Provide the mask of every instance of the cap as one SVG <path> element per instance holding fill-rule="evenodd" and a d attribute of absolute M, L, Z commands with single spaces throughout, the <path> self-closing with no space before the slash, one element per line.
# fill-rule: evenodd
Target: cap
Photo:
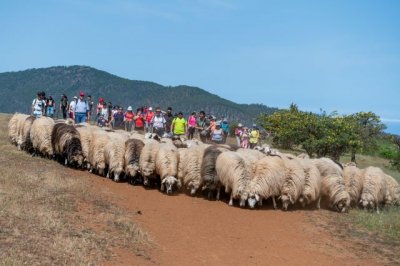
<path fill-rule="evenodd" d="M 149 107 L 148 110 L 152 111 L 152 107 Z"/>
<path fill-rule="evenodd" d="M 127 111 L 132 111 L 132 107 L 130 106 L 128 106 Z"/>
<path fill-rule="evenodd" d="M 79 97 L 75 96 L 72 98 L 76 99 Z"/>
<path fill-rule="evenodd" d="M 99 102 L 101 103 L 104 102 L 104 98 L 99 98 Z"/>
<path fill-rule="evenodd" d="M 225 118 L 224 117 L 223 122 L 227 122 L 227 119 Z"/>
<path fill-rule="evenodd" d="M 240 123 L 238 123 L 238 127 L 242 127 L 243 125 Z"/>
<path fill-rule="evenodd" d="M 221 123 L 220 122 L 216 122 L 215 126 L 221 126 Z"/>
<path fill-rule="evenodd" d="M 79 95 L 81 96 L 84 96 L 84 92 L 82 91 L 81 90 Z"/>
<path fill-rule="evenodd" d="M 254 124 L 251 126 L 255 127 L 258 125 Z"/>

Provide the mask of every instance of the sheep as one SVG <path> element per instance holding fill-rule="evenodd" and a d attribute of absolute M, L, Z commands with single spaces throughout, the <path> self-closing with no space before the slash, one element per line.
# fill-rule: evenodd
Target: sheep
<path fill-rule="evenodd" d="M 281 189 L 283 182 L 285 179 L 286 167 L 283 159 L 277 156 L 268 156 L 263 158 L 256 163 L 256 168 L 254 176 L 250 183 L 250 191 L 248 199 L 248 203 L 250 208 L 254 208 L 257 202 L 261 207 L 262 203 L 262 200 L 272 197 L 273 203 L 274 208 L 277 209 L 277 205 L 274 197 L 279 197 L 281 194 Z"/>
<path fill-rule="evenodd" d="M 79 133 L 74 126 L 62 123 L 56 123 L 53 128 L 51 136 L 51 141 L 53 152 L 56 157 L 61 160 L 65 160 L 65 165 L 74 165 L 80 167 L 83 163 L 83 158 L 82 147 Z"/>
<path fill-rule="evenodd" d="M 15 113 L 11 118 L 9 121 L 8 126 L 8 133 L 12 144 L 18 145 L 17 144 L 19 131 L 19 127 L 22 127 L 23 123 L 23 122 L 29 115 L 19 113 Z"/>
<path fill-rule="evenodd" d="M 301 154 L 297 155 L 297 158 L 304 159 L 310 159 L 309 155 L 305 153 L 299 153 Z"/>
<path fill-rule="evenodd" d="M 82 150 L 84 158 L 84 164 L 86 164 L 87 169 L 90 169 L 89 155 L 89 151 L 91 144 L 92 138 L 93 140 L 92 132 L 93 130 L 91 126 L 89 125 L 83 125 L 82 123 L 77 126 L 76 127 L 76 128 L 80 135 L 80 138 L 82 146 Z"/>
<path fill-rule="evenodd" d="M 229 149 L 222 147 L 218 145 L 213 145 L 206 148 L 204 151 L 203 157 L 201 165 L 201 175 L 203 186 L 202 190 L 208 190 L 208 198 L 211 199 L 213 191 L 217 191 L 216 199 L 219 200 L 220 194 L 220 185 L 216 171 L 216 161 L 218 157 L 222 152 L 229 151 Z"/>
<path fill-rule="evenodd" d="M 319 170 L 309 159 L 305 158 L 296 160 L 302 165 L 305 177 L 304 188 L 300 196 L 299 201 L 304 208 L 306 204 L 308 205 L 315 201 L 317 202 L 316 207 L 320 210 L 320 201 L 321 199 L 320 194 L 321 180 L 321 176 Z"/>
<path fill-rule="evenodd" d="M 143 183 L 146 187 L 150 184 L 149 179 L 153 180 L 156 178 L 155 167 L 155 162 L 159 147 L 159 143 L 157 140 L 153 139 L 145 139 L 144 144 L 145 144 L 142 150 L 139 161 L 139 168 L 141 173 L 143 177 Z"/>
<path fill-rule="evenodd" d="M 387 188 L 386 180 L 385 175 L 381 169 L 376 167 L 369 166 L 364 171 L 363 186 L 360 202 L 365 210 L 369 208 L 374 209 L 375 207 L 378 214 L 379 212 L 379 205 L 385 203 L 389 198 L 389 192 Z"/>
<path fill-rule="evenodd" d="M 34 154 L 39 153 L 43 155 L 43 156 L 47 156 L 51 158 L 53 155 L 53 150 L 51 142 L 51 136 L 54 125 L 55 124 L 53 119 L 46 117 L 40 117 L 33 122 L 30 133 L 30 137 L 34 151 Z"/>
<path fill-rule="evenodd" d="M 179 156 L 177 147 L 175 147 L 173 143 L 168 141 L 166 142 L 161 141 L 159 145 L 159 149 L 157 153 L 155 163 L 156 169 L 156 173 L 160 176 L 161 184 L 161 191 L 165 190 L 168 195 L 172 194 L 173 190 L 175 186 L 179 189 L 181 188 L 181 180 L 177 179 L 178 169 L 178 164 Z"/>
<path fill-rule="evenodd" d="M 304 189 L 305 181 L 305 174 L 303 168 L 298 159 L 294 158 L 293 159 L 289 159 L 285 157 L 284 160 L 286 170 L 285 173 L 285 177 L 281 189 L 281 198 L 283 210 L 287 211 L 289 204 L 295 204 L 300 197 Z"/>
<path fill-rule="evenodd" d="M 104 176 L 104 171 L 106 167 L 104 159 L 104 149 L 105 145 L 109 142 L 110 138 L 108 134 L 104 131 L 100 129 L 94 129 L 92 132 L 92 140 L 90 144 L 88 158 L 88 160 L 90 164 L 90 172 L 96 171 L 100 176 Z"/>
<path fill-rule="evenodd" d="M 124 170 L 125 143 L 127 139 L 125 135 L 118 133 L 109 133 L 110 137 L 109 141 L 107 143 L 104 147 L 104 161 L 106 166 L 108 170 L 106 177 L 109 178 L 113 177 L 114 182 L 118 182 L 120 179 L 120 177 Z"/>
<path fill-rule="evenodd" d="M 386 203 L 389 204 L 400 205 L 400 187 L 399 183 L 391 176 L 386 174 L 384 176 L 386 181 L 389 197 Z"/>
<path fill-rule="evenodd" d="M 240 154 L 244 160 L 249 171 L 249 176 L 251 180 L 254 176 L 256 168 L 256 163 L 267 155 L 257 150 L 245 149 L 241 148 L 236 151 L 236 152 Z"/>
<path fill-rule="evenodd" d="M 358 205 L 363 188 L 363 186 L 364 170 L 357 168 L 355 164 L 346 164 L 344 167 L 343 172 L 343 176 L 346 188 L 349 194 L 350 198 L 350 204 L 353 205 Z"/>
<path fill-rule="evenodd" d="M 223 153 L 217 157 L 215 169 L 219 180 L 220 184 L 225 187 L 225 192 L 228 193 L 230 192 L 230 196 L 229 205 L 232 206 L 233 204 L 233 199 L 240 199 L 240 206 L 245 208 L 246 200 L 248 199 L 250 178 L 249 170 L 243 157 L 239 153 L 228 151 Z"/>
<path fill-rule="evenodd" d="M 202 184 L 201 171 L 201 166 L 204 152 L 206 148 L 211 145 L 205 144 L 201 144 L 197 146 L 193 146 L 189 148 L 182 148 L 178 150 L 179 152 L 178 174 L 178 178 L 186 189 L 190 190 L 190 195 L 194 196 L 199 188 Z"/>
<path fill-rule="evenodd" d="M 35 117 L 33 116 L 29 116 L 24 119 L 26 120 L 20 120 L 19 123 L 18 131 L 17 146 L 19 150 L 25 150 L 29 152 L 31 152 L 32 148 L 32 143 L 30 137 L 30 131 L 33 121 L 34 123 Z"/>
<path fill-rule="evenodd" d="M 321 182 L 321 193 L 320 191 L 322 197 L 328 198 L 330 208 L 339 212 L 346 212 L 346 211 L 350 205 L 350 195 L 346 190 L 345 183 L 343 177 L 343 169 L 341 165 L 335 162 L 328 158 L 321 158 L 317 159 L 311 159 L 312 163 L 317 167 L 320 173 L 322 179 Z"/>
<path fill-rule="evenodd" d="M 131 178 L 132 183 L 135 183 L 135 178 L 137 174 L 139 171 L 139 165 L 140 155 L 144 146 L 143 140 L 131 138 L 125 141 L 125 153 L 124 158 L 125 162 L 124 167 L 125 175 L 129 178 Z"/>

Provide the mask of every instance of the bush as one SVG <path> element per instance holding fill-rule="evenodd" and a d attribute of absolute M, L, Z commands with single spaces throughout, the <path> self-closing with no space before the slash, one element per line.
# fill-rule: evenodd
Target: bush
<path fill-rule="evenodd" d="M 400 151 L 396 151 L 395 155 L 394 156 L 391 160 L 390 163 L 392 166 L 393 167 L 398 170 L 400 171 Z"/>

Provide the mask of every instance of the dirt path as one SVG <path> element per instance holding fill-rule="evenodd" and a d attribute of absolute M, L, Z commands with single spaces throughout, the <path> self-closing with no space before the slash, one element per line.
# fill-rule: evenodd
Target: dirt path
<path fill-rule="evenodd" d="M 167 196 L 156 190 L 147 190 L 140 186 L 134 186 L 124 183 L 115 183 L 100 177 L 82 172 L 78 173 L 91 181 L 94 190 L 101 191 L 114 203 L 130 211 L 140 211 L 143 215 L 138 215 L 136 221 L 149 232 L 157 246 L 151 253 L 151 260 L 146 260 L 139 257 L 134 258 L 123 251 L 117 251 L 117 257 L 109 263 L 127 264 L 194 265 L 339 265 L 379 265 L 377 261 L 373 260 L 373 253 L 368 257 L 359 258 L 344 240 L 334 239 L 325 229 L 319 228 L 309 222 L 309 211 L 301 211 L 285 212 L 266 209 L 253 211 L 229 206 L 224 202 L 209 201 L 202 198 L 193 198 L 183 194 L 172 196 Z"/>

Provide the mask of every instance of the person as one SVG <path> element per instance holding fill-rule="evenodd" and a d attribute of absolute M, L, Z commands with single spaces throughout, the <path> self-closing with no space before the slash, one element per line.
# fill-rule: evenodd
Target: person
<path fill-rule="evenodd" d="M 152 111 L 152 107 L 149 107 L 146 113 L 145 120 L 147 133 L 154 133 L 152 132 L 153 130 L 153 126 L 151 122 L 154 116 L 154 112 Z"/>
<path fill-rule="evenodd" d="M 187 123 L 185 119 L 184 117 L 183 119 L 183 114 L 184 113 L 180 112 L 178 113 L 178 117 L 174 118 L 172 122 L 172 131 L 174 136 L 180 137 L 186 135 L 186 131 Z"/>
<path fill-rule="evenodd" d="M 69 107 L 69 118 L 70 118 L 74 120 L 75 120 L 75 109 L 76 103 L 78 99 L 77 96 L 74 96 L 72 101 L 70 102 Z"/>
<path fill-rule="evenodd" d="M 63 119 L 66 119 L 67 117 L 68 101 L 68 99 L 66 95 L 64 94 L 62 94 L 60 102 L 59 110 L 61 111 Z"/>
<path fill-rule="evenodd" d="M 106 102 L 103 102 L 103 104 L 99 114 L 99 118 L 101 114 L 102 116 L 103 114 L 103 118 L 108 122 L 109 118 L 109 114 Z"/>
<path fill-rule="evenodd" d="M 124 116 L 123 109 L 122 107 L 118 107 L 118 109 L 113 115 L 110 122 L 114 130 L 115 129 L 120 129 L 124 128 Z"/>
<path fill-rule="evenodd" d="M 235 130 L 235 135 L 237 143 L 237 146 L 240 147 L 241 147 L 241 135 L 243 132 L 243 125 L 240 123 L 238 123 L 237 128 Z"/>
<path fill-rule="evenodd" d="M 165 123 L 165 130 L 167 134 L 170 134 L 171 132 L 171 128 L 173 117 L 174 119 L 172 112 L 172 107 L 168 107 L 167 110 L 167 112 L 163 115 L 166 122 Z"/>
<path fill-rule="evenodd" d="M 133 119 L 135 122 L 135 130 L 143 132 L 144 130 L 144 118 L 142 113 L 142 109 L 140 108 L 138 108 L 136 114 Z"/>
<path fill-rule="evenodd" d="M 159 107 L 157 107 L 155 113 L 155 114 L 152 119 L 151 124 L 153 125 L 153 129 L 155 130 L 154 134 L 155 132 L 159 137 L 163 137 L 165 131 L 165 127 L 166 121 L 164 117 L 161 113 L 161 108 Z"/>
<path fill-rule="evenodd" d="M 216 118 L 213 116 L 211 115 L 209 116 L 210 124 L 207 130 L 211 133 L 215 128 L 216 122 Z M 209 140 L 211 140 L 211 134 L 209 134 Z"/>
<path fill-rule="evenodd" d="M 133 119 L 135 115 L 131 106 L 128 106 L 127 111 L 124 116 L 125 126 L 125 130 L 129 132 L 131 132 L 132 126 L 134 121 L 133 120 Z"/>
<path fill-rule="evenodd" d="M 258 144 L 259 136 L 260 138 L 260 133 L 256 124 L 253 124 L 253 126 L 251 130 L 250 131 L 250 141 L 249 139 L 250 143 L 250 148 L 252 149 Z"/>
<path fill-rule="evenodd" d="M 224 138 L 224 132 L 221 126 L 220 122 L 216 122 L 215 124 L 215 128 L 211 131 L 211 141 L 215 143 L 220 144 L 223 142 Z"/>
<path fill-rule="evenodd" d="M 188 118 L 188 123 L 187 121 L 188 127 L 187 131 L 188 133 L 188 140 L 193 139 L 194 133 L 197 125 L 196 112 L 192 112 L 190 116 Z"/>
<path fill-rule="evenodd" d="M 92 117 L 93 111 L 94 102 L 93 101 L 91 95 L 88 95 L 87 98 L 88 110 L 89 108 L 88 112 L 88 116 L 87 121 L 90 122 Z"/>
<path fill-rule="evenodd" d="M 107 120 L 101 112 L 98 117 L 97 124 L 100 127 L 106 127 L 107 125 Z M 108 109 L 106 108 L 105 108 L 106 110 Z"/>
<path fill-rule="evenodd" d="M 96 108 L 97 110 L 97 117 L 99 117 L 102 111 L 104 103 L 104 98 L 99 98 L 98 103 Z"/>
<path fill-rule="evenodd" d="M 197 120 L 197 127 L 200 138 L 200 140 L 204 143 L 206 142 L 209 132 L 208 133 L 207 129 L 210 125 L 210 123 L 208 119 L 207 119 L 204 111 L 200 111 L 199 114 L 199 116 Z"/>
<path fill-rule="evenodd" d="M 54 116 L 56 104 L 52 97 L 53 96 L 49 96 L 49 99 L 48 97 L 46 105 L 47 107 L 47 116 L 53 118 Z"/>
<path fill-rule="evenodd" d="M 226 118 L 224 118 L 221 124 L 221 127 L 224 132 L 224 138 L 223 143 L 226 143 L 227 136 L 229 135 L 229 126 L 228 122 Z"/>
<path fill-rule="evenodd" d="M 80 124 L 78 123 L 83 123 L 87 121 L 87 117 L 89 109 L 87 102 L 84 98 L 84 92 L 81 91 L 79 95 L 79 99 L 76 100 L 75 109 L 75 113 L 74 115 L 75 119 L 75 123 Z"/>
<path fill-rule="evenodd" d="M 109 117 L 108 118 L 108 122 L 110 121 L 113 113 L 112 110 L 113 112 L 113 107 L 112 102 L 109 101 L 107 106 L 108 110 Z"/>
<path fill-rule="evenodd" d="M 250 148 L 249 147 L 249 135 L 248 128 L 246 127 L 244 127 L 242 132 L 240 136 L 241 142 L 241 143 L 240 147 L 246 149 Z"/>
<path fill-rule="evenodd" d="M 37 95 L 37 96 L 32 102 L 32 115 L 36 117 L 37 118 L 39 118 L 43 116 L 45 111 L 45 107 L 46 103 L 43 101 L 42 96 L 42 92 L 38 92 Z"/>

